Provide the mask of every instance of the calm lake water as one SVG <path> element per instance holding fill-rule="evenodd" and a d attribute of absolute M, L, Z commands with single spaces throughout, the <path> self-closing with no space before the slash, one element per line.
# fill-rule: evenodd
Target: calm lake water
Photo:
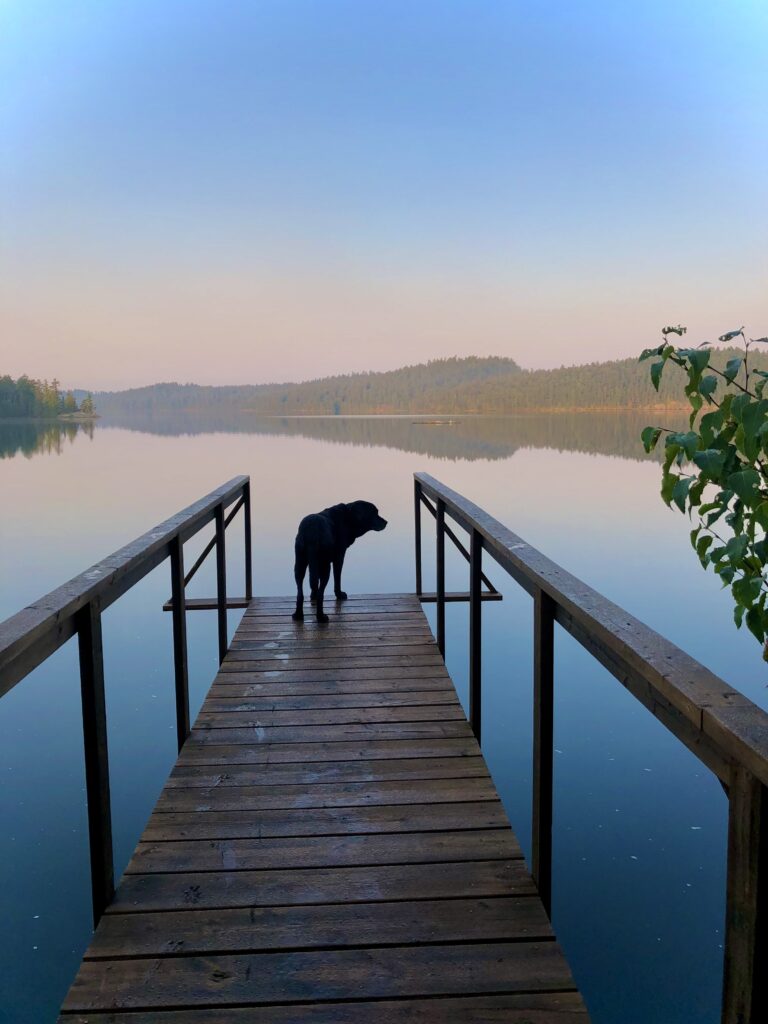
<path fill-rule="evenodd" d="M 292 593 L 292 543 L 299 518 L 333 503 L 363 498 L 375 502 L 391 525 L 355 545 L 344 572 L 348 592 L 413 590 L 412 473 L 424 469 L 484 507 L 530 543 L 674 641 L 765 708 L 768 673 L 755 640 L 732 625 L 730 600 L 715 578 L 702 571 L 688 543 L 689 521 L 659 501 L 659 464 L 643 456 L 637 437 L 647 416 L 580 416 L 460 420 L 447 426 L 414 423 L 412 418 L 255 420 L 249 417 L 101 422 L 92 430 L 0 424 L 1 561 L 0 620 L 238 473 L 251 474 L 253 498 L 255 591 L 262 594 Z M 556 634 L 556 731 L 553 922 L 596 1024 L 714 1022 L 719 1020 L 727 801 L 717 781 L 624 689 L 559 629 Z M 90 937 L 88 851 L 76 648 L 72 641 L 0 702 L 2 929 L 0 933 L 0 1022 L 53 1021 Z M 104 615 L 112 797 L 117 870 L 123 870 L 176 755 L 170 616 L 160 610 L 171 589 L 167 562 Z M 530 848 L 532 602 L 492 563 L 487 571 L 506 599 L 484 605 L 484 752 L 524 851 Z M 192 710 L 196 712 L 216 670 L 216 614 L 196 613 L 189 617 Z M 467 675 L 467 606 L 448 606 L 447 662 L 464 701 Z M 242 591 L 241 529 L 228 532 L 230 593 Z M 466 589 L 466 564 L 447 544 L 448 589 Z M 212 560 L 189 589 L 193 597 L 214 594 Z M 188 564 L 207 539 L 207 533 L 187 547 Z M 425 581 L 431 580 L 433 560 L 426 558 Z"/>

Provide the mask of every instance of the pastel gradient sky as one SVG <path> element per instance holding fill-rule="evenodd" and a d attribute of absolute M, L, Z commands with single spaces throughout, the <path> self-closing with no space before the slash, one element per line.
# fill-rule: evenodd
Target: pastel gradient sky
<path fill-rule="evenodd" d="M 0 372 L 59 378 L 66 387 L 115 388 L 165 380 L 228 383 L 286 380 L 398 365 L 453 354 L 508 354 L 529 368 L 636 354 L 668 321 L 687 323 L 696 342 L 745 323 L 754 335 L 767 333 L 768 141 L 768 4 L 763 0 L 508 0 L 0 0 Z"/>

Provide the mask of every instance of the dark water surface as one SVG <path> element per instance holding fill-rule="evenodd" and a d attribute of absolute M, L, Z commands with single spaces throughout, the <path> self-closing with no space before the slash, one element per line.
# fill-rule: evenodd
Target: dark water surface
<path fill-rule="evenodd" d="M 254 574 L 256 593 L 275 594 L 292 591 L 292 540 L 300 516 L 342 500 L 374 500 L 391 525 L 354 546 L 345 569 L 345 589 L 360 592 L 413 590 L 412 473 L 424 469 L 478 503 L 555 560 L 694 655 L 764 707 L 768 670 L 753 639 L 733 628 L 728 595 L 700 568 L 688 543 L 688 521 L 665 508 L 658 497 L 659 465 L 643 457 L 636 436 L 649 417 L 629 415 L 467 419 L 441 424 L 416 423 L 412 417 L 259 420 L 246 416 L 214 419 L 169 417 L 140 423 L 99 423 L 95 429 L 0 425 L 1 563 L 0 618 L 4 618 L 239 472 L 251 474 L 254 508 Z M 605 671 L 558 629 L 556 636 L 556 733 L 553 921 L 596 1024 L 714 1022 L 719 1018 L 727 802 L 717 781 Z M 0 851 L 2 923 L 0 934 L 0 1022 L 52 1021 L 90 936 L 87 832 L 76 650 L 72 641 L 0 702 Z M 171 591 L 167 562 L 104 614 L 112 798 L 117 868 L 123 870 L 175 757 L 171 623 L 160 607 Z M 484 752 L 525 852 L 530 846 L 531 720 L 531 601 L 503 572 L 487 570 L 506 600 L 484 606 Z M 216 614 L 196 613 L 188 618 L 192 708 L 195 713 L 216 670 Z M 465 700 L 467 670 L 467 606 L 448 606 L 447 663 Z M 230 593 L 242 587 L 240 529 L 228 536 Z M 466 566 L 448 545 L 448 589 L 466 589 Z M 192 597 L 214 593 L 213 562 L 202 570 L 191 589 Z M 207 540 L 207 533 L 187 547 L 188 562 Z M 425 580 L 432 579 L 433 559 L 426 558 Z"/>

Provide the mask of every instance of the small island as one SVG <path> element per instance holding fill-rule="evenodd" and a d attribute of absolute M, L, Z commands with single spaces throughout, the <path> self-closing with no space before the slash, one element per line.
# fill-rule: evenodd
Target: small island
<path fill-rule="evenodd" d="M 96 412 L 92 395 L 88 393 L 82 399 L 79 404 L 73 391 L 62 391 L 57 380 L 36 380 L 23 375 L 15 380 L 10 375 L 2 375 L 0 379 L 0 419 L 50 420 L 62 420 L 66 422 L 85 423 L 99 418 Z"/>

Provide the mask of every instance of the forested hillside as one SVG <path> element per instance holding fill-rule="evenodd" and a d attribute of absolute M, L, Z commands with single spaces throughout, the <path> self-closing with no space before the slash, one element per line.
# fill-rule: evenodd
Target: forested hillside
<path fill-rule="evenodd" d="M 464 387 L 497 379 L 506 380 L 522 371 L 513 360 L 499 357 L 469 357 L 439 360 L 386 372 L 341 375 L 308 382 L 214 387 L 185 384 L 164 383 L 120 392 L 102 392 L 95 396 L 99 410 L 105 414 L 172 410 L 209 409 L 216 406 L 253 410 L 261 414 L 290 415 L 308 413 L 344 414 L 357 412 L 382 413 L 418 411 L 424 405 L 427 411 L 452 404 L 454 393 Z"/>
<path fill-rule="evenodd" d="M 96 394 L 98 409 L 105 415 L 137 415 L 161 412 L 223 409 L 251 411 L 260 415 L 451 414 L 507 414 L 539 411 L 614 410 L 659 407 L 681 407 L 683 372 L 671 364 L 665 373 L 659 393 L 652 388 L 647 363 L 641 364 L 634 358 L 548 370 L 521 370 L 512 359 L 471 357 L 439 360 L 390 372 L 337 376 L 302 383 L 208 387 L 189 384 L 162 384 L 121 392 Z M 717 349 L 712 354 L 712 365 L 722 368 L 727 360 L 742 353 L 734 349 Z M 768 354 L 750 354 L 751 366 L 768 370 Z"/>

